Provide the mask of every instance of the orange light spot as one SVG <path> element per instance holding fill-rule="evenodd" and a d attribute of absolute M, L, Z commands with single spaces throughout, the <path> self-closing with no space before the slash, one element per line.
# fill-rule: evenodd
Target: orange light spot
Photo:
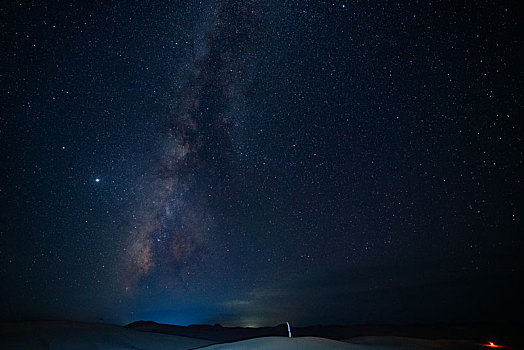
<path fill-rule="evenodd" d="M 501 345 L 497 345 L 492 342 L 488 342 L 488 344 L 484 344 L 485 347 L 496 348 L 503 348 L 503 346 Z"/>

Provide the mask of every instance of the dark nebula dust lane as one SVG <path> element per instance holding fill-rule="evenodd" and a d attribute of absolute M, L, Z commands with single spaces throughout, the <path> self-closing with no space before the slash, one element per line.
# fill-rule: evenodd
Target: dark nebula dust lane
<path fill-rule="evenodd" d="M 201 42 L 190 42 L 191 57 L 187 64 L 186 81 L 182 82 L 172 112 L 172 124 L 158 166 L 158 170 L 148 185 L 149 190 L 144 199 L 144 206 L 132 220 L 128 243 L 125 249 L 128 281 L 127 289 L 132 289 L 145 274 L 158 273 L 169 279 L 175 279 L 182 274 L 187 266 L 200 263 L 211 248 L 209 244 L 215 232 L 213 207 L 208 199 L 210 195 L 214 195 L 223 180 L 214 178 L 227 171 L 228 156 L 232 152 L 230 112 L 232 108 L 238 106 L 239 93 L 239 66 L 245 58 L 244 53 L 247 46 L 252 45 L 256 20 L 254 4 L 250 2 L 217 2 L 213 15 L 205 19 L 207 26 Z M 218 185 L 213 186 L 209 179 Z"/>

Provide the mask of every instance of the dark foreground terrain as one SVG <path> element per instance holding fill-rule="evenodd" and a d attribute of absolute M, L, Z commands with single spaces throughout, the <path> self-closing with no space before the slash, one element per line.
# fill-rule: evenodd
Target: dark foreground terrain
<path fill-rule="evenodd" d="M 390 337 L 404 337 L 434 340 L 440 339 L 465 340 L 481 344 L 491 342 L 515 346 L 522 345 L 524 341 L 524 325 L 497 323 L 480 323 L 476 324 L 396 324 L 374 325 L 360 325 L 344 326 L 332 325 L 324 326 L 320 325 L 304 327 L 292 327 L 292 337 L 318 337 L 336 340 L 345 340 L 357 337 L 373 336 Z M 145 332 L 152 332 L 189 337 L 219 342 L 231 342 L 259 337 L 276 336 L 288 336 L 287 326 L 283 324 L 273 327 L 248 328 L 236 327 L 224 327 L 220 325 L 199 325 L 181 326 L 161 324 L 150 321 L 136 321 L 124 327 Z"/>
<path fill-rule="evenodd" d="M 386 336 L 409 337 L 429 339 L 453 339 L 470 340 L 480 342 L 496 339 L 500 342 L 509 343 L 518 342 L 519 337 L 523 330 L 522 325 L 510 324 L 481 324 L 409 324 L 387 325 L 362 325 L 342 326 L 332 325 L 324 326 L 320 325 L 305 327 L 292 327 L 292 333 L 293 337 L 313 336 L 336 340 L 342 340 L 362 336 Z M 150 321 L 136 321 L 124 327 L 144 332 L 152 332 L 183 336 L 221 342 L 244 340 L 257 337 L 274 336 L 288 336 L 287 325 L 283 324 L 273 327 L 248 328 L 236 327 L 224 327 L 220 325 L 199 325 L 181 326 L 162 324 Z"/>
<path fill-rule="evenodd" d="M 61 321 L 0 322 L 0 349 L 162 349 L 179 350 L 202 349 L 210 350 L 217 349 L 318 349 L 365 350 L 388 349 L 454 349 L 458 350 L 473 349 L 488 349 L 490 342 L 507 349 L 522 349 L 524 344 L 521 333 L 522 325 L 510 324 L 436 325 L 369 325 L 292 327 L 293 338 L 288 338 L 287 326 L 283 324 L 274 327 L 248 328 L 201 325 L 181 326 L 166 325 L 148 321 L 138 321 L 123 327 L 109 324 Z"/>

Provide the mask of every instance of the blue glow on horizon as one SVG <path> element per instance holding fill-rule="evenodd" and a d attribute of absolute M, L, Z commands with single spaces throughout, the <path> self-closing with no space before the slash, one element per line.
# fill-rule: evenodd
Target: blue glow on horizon
<path fill-rule="evenodd" d="M 196 307 L 184 307 L 179 309 L 163 310 L 151 310 L 137 313 L 136 320 L 153 321 L 158 323 L 175 325 L 186 326 L 193 324 L 209 324 L 213 317 L 209 311 L 205 309 Z"/>

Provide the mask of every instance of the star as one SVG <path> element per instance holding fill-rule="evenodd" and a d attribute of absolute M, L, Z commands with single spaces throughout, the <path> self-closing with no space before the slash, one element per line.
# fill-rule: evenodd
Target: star
<path fill-rule="evenodd" d="M 97 182 L 100 182 L 100 178 L 96 178 L 95 181 L 95 182 L 99 183 Z"/>

